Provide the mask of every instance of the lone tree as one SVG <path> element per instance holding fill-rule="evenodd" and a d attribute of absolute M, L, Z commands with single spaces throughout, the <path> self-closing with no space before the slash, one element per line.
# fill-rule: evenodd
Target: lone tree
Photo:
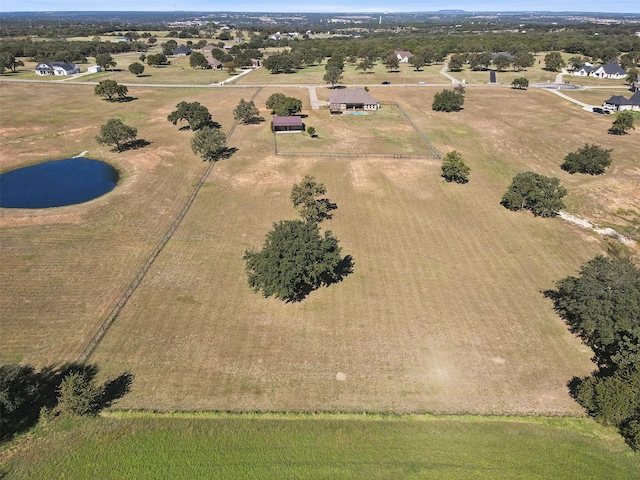
<path fill-rule="evenodd" d="M 135 63 L 130 64 L 128 68 L 131 73 L 137 76 L 141 75 L 144 71 L 145 69 L 144 65 L 138 62 L 133 62 Z"/>
<path fill-rule="evenodd" d="M 445 89 L 441 92 L 435 94 L 432 108 L 435 111 L 453 112 L 460 111 L 464 103 L 464 95 L 455 91 Z"/>
<path fill-rule="evenodd" d="M 202 128 L 195 133 L 191 143 L 192 151 L 203 158 L 203 161 L 209 161 L 213 162 L 219 159 L 226 151 L 226 136 L 221 130 L 207 126 Z"/>
<path fill-rule="evenodd" d="M 271 113 L 280 116 L 290 116 L 300 112 L 302 108 L 302 101 L 294 97 L 287 97 L 281 93 L 275 93 L 268 98 L 265 104 L 267 108 L 271 109 Z"/>
<path fill-rule="evenodd" d="M 318 136 L 315 127 L 311 126 L 310 126 L 307 128 L 307 132 L 308 134 L 311 138 L 315 138 Z"/>
<path fill-rule="evenodd" d="M 256 292 L 261 291 L 264 297 L 272 296 L 288 302 L 301 301 L 312 291 L 324 285 L 329 285 L 340 280 L 342 276 L 341 267 L 344 262 L 340 255 L 341 251 L 336 238 L 328 230 L 321 237 L 317 223 L 298 220 L 287 220 L 274 224 L 273 230 L 268 233 L 262 250 L 258 251 L 247 250 L 244 255 L 249 286 Z"/>
<path fill-rule="evenodd" d="M 448 65 L 448 69 L 453 72 L 459 72 L 462 70 L 464 61 L 462 55 L 458 54 L 453 54 L 450 59 Z"/>
<path fill-rule="evenodd" d="M 628 111 L 624 111 L 617 114 L 612 126 L 609 130 L 609 134 L 619 135 L 623 135 L 627 133 L 631 129 L 635 129 L 634 122 L 634 117 L 632 112 Z"/>
<path fill-rule="evenodd" d="M 551 52 L 546 54 L 544 58 L 545 65 L 544 69 L 548 71 L 556 72 L 562 68 L 565 64 L 565 63 L 560 52 Z"/>
<path fill-rule="evenodd" d="M 585 144 L 585 146 L 575 152 L 572 152 L 566 155 L 564 162 L 560 167 L 564 170 L 570 173 L 580 173 L 594 175 L 604 174 L 606 167 L 611 166 L 611 149 L 608 150 L 594 144 Z"/>
<path fill-rule="evenodd" d="M 58 403 L 56 409 L 60 414 L 79 416 L 96 413 L 101 408 L 101 401 L 104 394 L 104 387 L 96 384 L 89 374 L 83 371 L 71 373 L 64 378 L 58 388 Z"/>
<path fill-rule="evenodd" d="M 103 80 L 95 87 L 94 91 L 95 95 L 101 96 L 105 97 L 108 101 L 113 102 L 117 96 L 120 99 L 127 97 L 128 89 L 125 85 L 120 85 L 114 80 L 107 79 L 109 80 Z"/>
<path fill-rule="evenodd" d="M 248 102 L 243 99 L 242 98 L 235 108 L 233 112 L 235 120 L 239 120 L 244 124 L 251 124 L 256 123 L 260 121 L 260 115 L 258 110 L 253 101 L 248 101 Z"/>
<path fill-rule="evenodd" d="M 106 124 L 102 125 L 100 131 L 100 135 L 96 136 L 96 141 L 100 144 L 111 146 L 113 145 L 115 151 L 122 151 L 128 148 L 131 143 L 136 140 L 137 134 L 137 129 L 126 125 L 119 119 L 113 118 L 108 120 Z"/>
<path fill-rule="evenodd" d="M 13 54 L 6 52 L 2 52 L 4 53 L 0 53 L 0 73 L 4 73 L 8 69 L 12 71 L 13 73 L 17 73 L 17 66 L 24 66 L 23 61 L 17 60 Z"/>
<path fill-rule="evenodd" d="M 470 168 L 465 164 L 460 153 L 454 150 L 446 154 L 441 165 L 442 171 L 442 177 L 448 182 L 454 182 L 463 184 L 468 182 L 468 176 L 470 172 Z"/>
<path fill-rule="evenodd" d="M 374 64 L 372 60 L 370 58 L 366 57 L 360 61 L 356 67 L 356 70 L 362 70 L 366 75 L 366 71 L 374 68 Z"/>
<path fill-rule="evenodd" d="M 294 207 L 298 209 L 301 216 L 305 221 L 310 222 L 318 223 L 331 218 L 331 211 L 337 209 L 336 205 L 332 203 L 326 198 L 316 198 L 322 197 L 327 193 L 324 184 L 316 182 L 313 176 L 306 175 L 301 182 L 293 185 L 290 197 Z"/>
<path fill-rule="evenodd" d="M 394 53 L 389 53 L 385 59 L 384 65 L 387 70 L 392 71 L 397 70 L 399 67 L 399 61 L 397 55 Z"/>
<path fill-rule="evenodd" d="M 174 126 L 180 121 L 186 121 L 190 129 L 195 131 L 212 125 L 212 120 L 211 115 L 206 107 L 197 102 L 188 102 L 182 101 L 176 105 L 176 110 L 169 114 L 167 118 Z"/>
<path fill-rule="evenodd" d="M 117 64 L 109 53 L 102 53 L 96 55 L 96 64 L 103 68 L 103 69 L 108 70 L 111 68 L 114 68 Z"/>
<path fill-rule="evenodd" d="M 343 70 L 336 65 L 332 65 L 327 68 L 322 80 L 326 83 L 331 83 L 332 88 L 335 88 L 335 84 L 341 82 L 343 75 Z"/>
<path fill-rule="evenodd" d="M 520 78 L 515 78 L 512 82 L 511 86 L 514 89 L 526 90 L 529 86 L 529 81 L 527 78 L 523 77 L 518 77 Z"/>
<path fill-rule="evenodd" d="M 511 63 L 511 59 L 508 56 L 504 55 L 498 55 L 493 59 L 493 63 L 497 70 L 500 71 L 504 71 L 508 68 Z"/>
<path fill-rule="evenodd" d="M 516 211 L 524 208 L 531 211 L 535 216 L 550 217 L 556 216 L 561 209 L 564 208 L 563 197 L 567 195 L 567 190 L 561 186 L 558 178 L 552 177 L 548 177 L 532 172 L 525 172 L 516 175 L 502 199 L 501 204 L 509 210 Z"/>

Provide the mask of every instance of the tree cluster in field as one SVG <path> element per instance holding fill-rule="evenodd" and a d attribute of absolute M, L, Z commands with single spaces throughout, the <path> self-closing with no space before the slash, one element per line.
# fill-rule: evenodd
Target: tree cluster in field
<path fill-rule="evenodd" d="M 168 115 L 167 120 L 176 126 L 178 122 L 186 121 L 188 126 L 182 127 L 195 131 L 191 144 L 192 150 L 195 154 L 200 155 L 204 161 L 215 161 L 223 157 L 229 156 L 233 150 L 226 147 L 226 136 L 220 129 L 220 124 L 212 120 L 211 114 L 206 107 L 197 102 L 188 102 L 182 101 L 176 105 L 176 109 Z"/>
<path fill-rule="evenodd" d="M 557 216 L 560 210 L 564 208 L 563 197 L 567 195 L 567 190 L 561 186 L 558 178 L 552 177 L 548 177 L 532 172 L 524 172 L 516 175 L 513 179 L 512 183 L 502 198 L 501 203 L 505 208 L 514 211 L 525 209 L 530 210 L 535 216 L 548 217 L 552 217 Z"/>
<path fill-rule="evenodd" d="M 585 144 L 585 146 L 577 150 L 566 155 L 563 163 L 559 166 L 569 173 L 580 173 L 594 175 L 604 174 L 606 168 L 611 165 L 611 149 L 608 150 L 594 144 Z"/>
<path fill-rule="evenodd" d="M 7 52 L 2 52 L 0 55 L 0 74 L 4 74 L 8 70 L 13 73 L 17 73 L 17 67 L 24 66 L 24 62 L 15 58 L 15 56 Z"/>
<path fill-rule="evenodd" d="M 556 289 L 546 291 L 544 295 L 552 300 L 556 311 L 569 327 L 570 331 L 578 336 L 594 353 L 593 360 L 599 368 L 588 377 L 574 378 L 570 384 L 571 392 L 578 402 L 600 423 L 617 426 L 627 441 L 634 449 L 640 449 L 640 270 L 627 258 L 608 258 L 599 255 L 581 267 L 579 276 L 564 278 L 556 283 Z"/>
<path fill-rule="evenodd" d="M 437 93 L 435 93 L 432 108 L 434 111 L 451 112 L 461 111 L 465 100 L 464 94 L 459 91 L 446 89 Z"/>
<path fill-rule="evenodd" d="M 68 415 L 79 416 L 97 413 L 128 393 L 134 376 L 127 372 L 100 385 L 94 380 L 99 368 L 93 365 L 70 364 L 59 366 L 47 366 L 38 371 L 29 365 L 4 364 L 0 368 L 0 439 L 5 440 L 32 427 L 40 420 L 49 420 L 54 417 Z"/>
<path fill-rule="evenodd" d="M 268 232 L 264 245 L 260 251 L 247 250 L 244 255 L 249 286 L 256 292 L 261 291 L 264 297 L 274 297 L 287 302 L 298 302 L 304 299 L 308 294 L 322 286 L 327 286 L 340 281 L 353 270 L 353 261 L 350 256 L 342 257 L 338 239 L 334 237 L 330 231 L 326 231 L 321 236 L 319 223 L 332 217 L 332 211 L 338 207 L 325 197 L 326 190 L 323 184 L 317 183 L 313 177 L 305 176 L 301 182 L 293 186 L 291 193 L 292 204 L 299 210 L 302 220 L 286 220 L 275 223 L 272 231 Z"/>
<path fill-rule="evenodd" d="M 281 93 L 276 93 L 269 96 L 264 105 L 269 109 L 270 109 L 272 114 L 279 116 L 292 116 L 302 111 L 302 102 L 300 99 L 293 97 L 288 97 Z"/>

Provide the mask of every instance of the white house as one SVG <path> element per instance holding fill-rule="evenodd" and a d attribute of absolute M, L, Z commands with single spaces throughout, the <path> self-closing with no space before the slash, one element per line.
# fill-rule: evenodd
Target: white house
<path fill-rule="evenodd" d="M 400 63 L 408 63 L 410 58 L 414 55 L 410 51 L 397 50 L 393 53 L 395 53 Z"/>
<path fill-rule="evenodd" d="M 613 96 L 611 97 L 603 103 L 603 107 L 609 110 L 616 111 L 623 111 L 627 110 L 640 111 L 640 91 L 635 93 L 633 94 L 629 100 L 622 96 Z"/>
<path fill-rule="evenodd" d="M 593 68 L 589 66 L 585 65 L 584 65 L 578 69 L 574 70 L 573 75 L 576 76 L 580 76 L 585 77 L 589 76 L 593 72 Z"/>
<path fill-rule="evenodd" d="M 52 75 L 61 76 L 66 76 L 75 74 L 80 72 L 80 68 L 76 64 L 63 62 L 45 62 L 37 65 L 35 69 L 35 73 L 40 76 Z"/>
<path fill-rule="evenodd" d="M 617 64 L 613 63 L 607 63 L 593 69 L 591 76 L 598 78 L 617 79 L 622 79 L 626 77 L 626 71 L 621 67 Z"/>

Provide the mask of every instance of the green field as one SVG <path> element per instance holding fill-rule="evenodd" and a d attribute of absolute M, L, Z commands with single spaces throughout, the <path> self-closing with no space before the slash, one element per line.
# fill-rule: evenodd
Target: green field
<path fill-rule="evenodd" d="M 392 478 L 459 479 L 563 479 L 587 480 L 639 478 L 640 458 L 625 446 L 614 430 L 602 427 L 587 419 L 553 418 L 412 416 L 400 417 L 349 415 L 296 416 L 260 415 L 124 415 L 114 417 L 59 421 L 34 435 L 17 449 L 8 448 L 0 454 L 2 461 L 0 473 L 6 479 L 152 479 L 163 478 L 182 479 L 207 478 L 226 479 L 249 478 L 272 479 L 388 479 Z"/>

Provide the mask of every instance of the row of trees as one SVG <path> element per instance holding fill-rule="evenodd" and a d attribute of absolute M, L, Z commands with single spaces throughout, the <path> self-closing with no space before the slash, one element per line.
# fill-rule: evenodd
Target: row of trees
<path fill-rule="evenodd" d="M 634 449 L 640 449 L 640 270 L 627 258 L 608 258 L 599 255 L 582 266 L 578 277 L 569 276 L 557 282 L 556 288 L 545 292 L 545 296 L 553 301 L 554 309 L 567 324 L 571 332 L 577 335 L 593 352 L 597 370 L 587 377 L 573 379 L 569 385 L 573 396 L 598 422 L 618 427 L 621 433 Z"/>

